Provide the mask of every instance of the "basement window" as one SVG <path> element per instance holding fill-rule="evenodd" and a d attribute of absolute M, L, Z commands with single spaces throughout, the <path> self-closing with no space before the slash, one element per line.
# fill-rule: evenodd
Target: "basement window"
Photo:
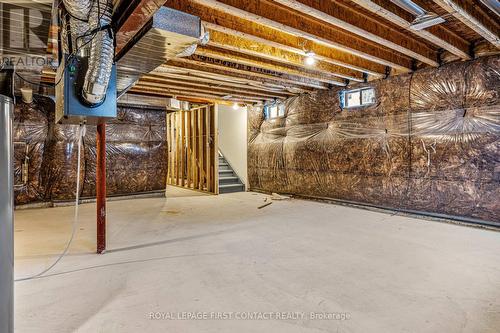
<path fill-rule="evenodd" d="M 361 88 L 363 89 L 358 89 L 343 91 L 341 94 L 341 102 L 342 108 L 353 108 L 367 106 L 375 103 L 376 99 L 375 98 L 375 92 L 374 88 Z"/>
<path fill-rule="evenodd" d="M 264 110 L 265 110 L 266 119 L 272 119 L 281 118 L 285 116 L 285 105 L 283 104 L 272 104 L 274 105 L 269 105 L 265 106 Z"/>

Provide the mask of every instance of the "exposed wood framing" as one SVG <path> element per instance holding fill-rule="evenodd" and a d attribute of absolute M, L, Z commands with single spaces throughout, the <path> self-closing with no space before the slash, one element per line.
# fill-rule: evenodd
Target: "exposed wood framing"
<path fill-rule="evenodd" d="M 214 79 L 216 78 L 207 78 L 202 76 L 198 76 L 193 73 L 180 74 L 170 73 L 166 75 L 161 75 L 154 73 L 143 76 L 141 80 L 155 80 L 170 82 L 176 82 L 183 84 L 193 85 L 207 87 L 212 87 L 220 89 L 229 89 L 234 91 L 249 92 L 279 97 L 284 96 L 292 96 L 295 94 L 278 89 L 272 89 L 259 85 L 246 83 L 233 80 L 228 81 L 222 78 Z"/>
<path fill-rule="evenodd" d="M 316 89 L 328 89 L 327 85 L 317 81 L 303 79 L 299 77 L 293 77 L 289 75 L 278 73 L 273 73 L 270 71 L 259 70 L 258 68 L 231 63 L 216 61 L 210 58 L 204 58 L 200 56 L 193 56 L 190 58 L 178 58 L 168 62 L 166 64 L 181 67 L 198 69 L 207 72 L 226 74 L 237 77 L 246 78 L 250 80 L 265 82 L 277 85 L 285 85 L 293 87 Z"/>
<path fill-rule="evenodd" d="M 279 50 L 284 50 L 301 55 L 304 55 L 306 51 L 310 51 L 314 52 L 319 60 L 372 75 L 377 76 L 381 75 L 385 73 L 385 66 L 353 55 L 349 53 L 317 43 L 308 38 L 304 38 L 302 34 L 293 34 L 261 24 L 258 20 L 246 19 L 242 12 L 238 12 L 239 15 L 231 15 L 227 12 L 188 0 L 169 0 L 166 5 L 173 8 L 190 13 L 199 17 L 203 20 L 203 24 L 210 30 L 215 30 L 256 42 L 266 44 Z M 220 41 L 214 40 L 220 45 Z"/>
<path fill-rule="evenodd" d="M 142 80 L 133 87 L 139 88 L 152 89 L 162 89 L 168 92 L 176 93 L 181 92 L 186 93 L 191 92 L 218 95 L 221 97 L 228 95 L 232 95 L 234 97 L 245 98 L 249 98 L 255 100 L 263 100 L 284 99 L 284 97 L 261 96 L 252 94 L 244 93 L 236 93 L 229 91 L 221 91 L 213 88 L 208 89 L 193 87 L 189 87 L 181 86 L 175 83 L 171 84 L 165 84 L 154 82 L 149 82 L 145 80 Z"/>
<path fill-rule="evenodd" d="M 292 84 L 296 84 L 317 89 L 326 89 L 330 83 L 341 86 L 345 86 L 345 82 L 332 81 L 330 82 L 324 82 L 320 81 L 315 78 L 309 78 L 305 76 L 300 76 L 296 75 L 269 69 L 240 63 L 233 61 L 224 60 L 195 54 L 188 58 L 179 58 L 175 60 L 178 62 L 196 64 L 203 64 L 203 66 L 217 69 L 221 69 L 235 73 L 249 74 L 255 77 L 267 79 L 276 79 L 282 82 Z"/>
<path fill-rule="evenodd" d="M 427 29 L 416 31 L 409 28 L 414 18 L 413 16 L 388 0 L 350 0 L 354 3 L 375 14 L 424 39 L 436 45 L 465 60 L 469 60 L 471 58 L 469 54 L 469 43 L 464 39 L 452 32 L 439 25 L 431 27 Z"/>
<path fill-rule="evenodd" d="M 425 44 L 410 38 L 402 32 L 396 30 L 368 16 L 358 13 L 344 5 L 338 2 L 326 1 L 302 0 L 302 2 L 294 0 L 273 0 L 276 2 L 325 22 L 343 29 L 357 35 L 368 39 L 381 45 L 401 53 L 435 67 L 439 65 L 437 61 L 437 53 Z"/>
<path fill-rule="evenodd" d="M 239 102 L 258 103 L 262 103 L 265 99 L 250 98 L 248 97 L 231 94 L 231 97 L 223 98 L 225 96 L 211 94 L 207 93 L 201 93 L 188 91 L 160 88 L 146 87 L 140 86 L 138 87 L 134 87 L 130 89 L 130 93 L 147 94 L 158 96 L 169 97 L 179 97 L 188 98 L 193 97 L 202 99 L 208 101 L 230 101 Z"/>
<path fill-rule="evenodd" d="M 499 35 L 500 23 L 493 17 L 482 11 L 480 7 L 469 1 L 465 0 L 434 0 L 434 2 L 451 14 L 467 26 L 476 32 L 498 48 L 500 48 L 500 39 Z"/>
<path fill-rule="evenodd" d="M 216 49 L 217 48 L 202 47 L 198 47 L 196 54 L 224 61 L 226 61 L 244 65 L 256 67 L 276 72 L 284 73 L 308 79 L 312 79 L 329 84 L 343 86 L 347 85 L 346 84 L 345 80 L 327 73 L 315 71 L 307 69 L 302 69 L 295 66 L 289 66 L 262 60 L 253 56 L 245 56 L 232 51 Z"/>
<path fill-rule="evenodd" d="M 296 85 L 289 85 L 276 80 L 270 80 L 252 77 L 251 75 L 242 75 L 224 71 L 222 70 L 211 70 L 195 64 L 190 64 L 176 63 L 171 61 L 168 65 L 164 65 L 156 70 L 155 72 L 159 72 L 171 74 L 172 73 L 180 73 L 195 77 L 199 77 L 219 80 L 225 82 L 233 83 L 234 82 L 258 88 L 266 89 L 277 92 L 280 91 L 288 91 L 294 93 L 301 93 L 309 91 L 313 89 Z"/>
<path fill-rule="evenodd" d="M 379 47 L 374 43 L 366 39 L 362 39 L 345 32 L 344 30 L 321 24 L 316 21 L 300 15 L 294 12 L 282 8 L 269 2 L 258 0 L 225 0 L 221 1 L 213 0 L 192 0 L 193 2 L 212 7 L 225 13 L 239 17 L 248 20 L 252 20 L 262 25 L 272 28 L 276 30 L 305 38 L 328 47 L 334 48 L 380 64 L 391 67 L 397 70 L 408 72 L 412 67 L 412 60 L 408 57 L 397 54 L 392 51 Z"/>
<path fill-rule="evenodd" d="M 292 52 L 285 50 L 286 46 L 278 45 L 272 45 L 266 40 L 259 40 L 250 36 L 233 30 L 220 31 L 217 27 L 209 23 L 205 25 L 210 33 L 210 38 L 209 45 L 215 46 L 222 49 L 239 52 L 247 55 L 254 56 L 288 65 L 292 65 L 298 67 L 303 71 L 307 72 L 312 70 L 305 63 L 305 52 L 297 49 Z M 337 65 L 318 58 L 318 62 L 314 65 L 314 71 L 320 73 L 334 75 L 338 77 L 355 81 L 363 81 L 363 73 L 359 71 Z"/>
<path fill-rule="evenodd" d="M 218 152 L 217 115 L 217 106 L 212 104 L 187 111 L 172 112 L 167 114 L 167 137 L 173 141 L 169 141 L 168 170 L 167 185 L 174 185 L 183 187 L 218 194 L 218 160 L 217 156 Z"/>
<path fill-rule="evenodd" d="M 271 91 L 266 92 L 261 90 L 255 90 L 250 87 L 246 89 L 232 86 L 225 86 L 220 84 L 197 82 L 195 78 L 193 81 L 182 78 L 162 77 L 149 75 L 142 78 L 139 82 L 139 84 L 146 85 L 148 84 L 152 86 L 165 87 L 173 87 L 197 89 L 202 89 L 208 92 L 215 92 L 229 94 L 232 92 L 240 93 L 246 95 L 273 98 L 285 98 L 291 96 L 288 94 L 279 93 L 269 92 Z"/>
<path fill-rule="evenodd" d="M 205 27 L 210 32 L 211 38 L 209 45 L 213 45 L 222 48 L 253 54 L 259 53 L 261 57 L 278 61 L 285 61 L 288 63 L 296 64 L 300 63 L 304 65 L 306 53 L 305 49 L 288 45 L 279 43 L 274 40 L 268 39 L 208 22 L 204 21 L 203 23 Z M 332 58 L 332 54 L 328 56 L 322 55 L 326 53 L 313 48 L 310 50 L 313 51 L 318 62 L 315 66 L 322 71 L 329 71 L 337 76 L 356 81 L 360 78 L 358 73 L 364 73 L 378 77 L 384 76 L 374 69 L 362 68 L 355 65 L 345 63 Z M 221 34 L 234 38 L 238 37 L 243 39 L 240 45 L 234 46 L 226 40 L 220 41 L 218 37 Z M 260 45 L 264 45 L 274 51 L 268 52 L 260 49 Z M 328 67 L 327 64 L 335 65 L 335 67 Z M 323 50 L 329 50 L 323 47 Z M 367 67 L 373 68 L 373 65 Z"/>

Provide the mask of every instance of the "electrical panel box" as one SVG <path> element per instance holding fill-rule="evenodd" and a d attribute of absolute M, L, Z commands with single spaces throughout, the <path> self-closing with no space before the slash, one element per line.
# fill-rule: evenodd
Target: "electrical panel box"
<path fill-rule="evenodd" d="M 56 78 L 56 113 L 55 117 L 56 123 L 63 124 L 77 124 L 84 123 L 93 125 L 103 123 L 112 118 L 116 118 L 117 114 L 116 72 L 116 67 L 114 63 L 113 66 L 108 87 L 104 101 L 98 105 L 89 105 L 85 103 L 82 97 L 83 86 L 88 66 L 88 57 L 71 57 L 65 56 L 59 67 Z"/>

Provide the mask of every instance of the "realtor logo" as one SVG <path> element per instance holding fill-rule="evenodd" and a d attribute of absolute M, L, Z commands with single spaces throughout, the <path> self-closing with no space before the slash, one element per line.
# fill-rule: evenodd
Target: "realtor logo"
<path fill-rule="evenodd" d="M 47 45 L 48 33 L 51 22 L 51 15 L 46 6 L 44 10 L 22 6 L 21 2 L 17 5 L 8 3 L 0 0 L 0 50 L 1 64 L 12 64 L 18 69 L 34 69 L 53 64 L 52 60 L 47 58 Z M 25 1 L 25 4 L 33 7 L 37 4 L 35 2 Z"/>
<path fill-rule="evenodd" d="M 46 53 L 48 32 L 51 21 L 51 17 L 50 12 L 15 5 L 0 1 L 0 24 L 1 22 L 0 47 L 2 53 L 12 53 L 16 52 L 29 53 Z"/>

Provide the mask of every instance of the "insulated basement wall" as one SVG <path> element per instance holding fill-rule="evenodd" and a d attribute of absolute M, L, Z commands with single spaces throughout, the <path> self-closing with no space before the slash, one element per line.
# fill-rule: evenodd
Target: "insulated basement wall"
<path fill-rule="evenodd" d="M 54 103 L 51 98 L 36 95 L 32 104 L 24 104 L 19 97 L 15 110 L 14 128 L 15 156 L 15 205 L 37 202 L 45 202 L 74 199 L 74 191 L 76 184 L 76 177 L 78 133 L 78 126 L 54 124 Z M 166 158 L 165 110 L 144 109 L 136 107 L 118 106 L 118 118 L 109 122 L 106 127 L 107 151 L 107 195 L 126 195 L 164 189 L 167 170 Z M 81 197 L 95 197 L 96 133 L 96 126 L 87 126 L 87 132 L 83 141 L 81 182 Z"/>
<path fill-rule="evenodd" d="M 266 121 L 261 107 L 249 108 L 248 159 L 248 176 L 251 189 L 344 200 L 396 209 L 401 209 L 443 214 L 488 221 L 500 222 L 500 142 L 500 56 L 493 56 L 472 61 L 448 64 L 437 69 L 431 68 L 409 74 L 352 86 L 352 88 L 371 86 L 375 88 L 377 103 L 368 107 L 341 110 L 339 98 L 340 88 L 287 99 L 285 117 Z"/>

